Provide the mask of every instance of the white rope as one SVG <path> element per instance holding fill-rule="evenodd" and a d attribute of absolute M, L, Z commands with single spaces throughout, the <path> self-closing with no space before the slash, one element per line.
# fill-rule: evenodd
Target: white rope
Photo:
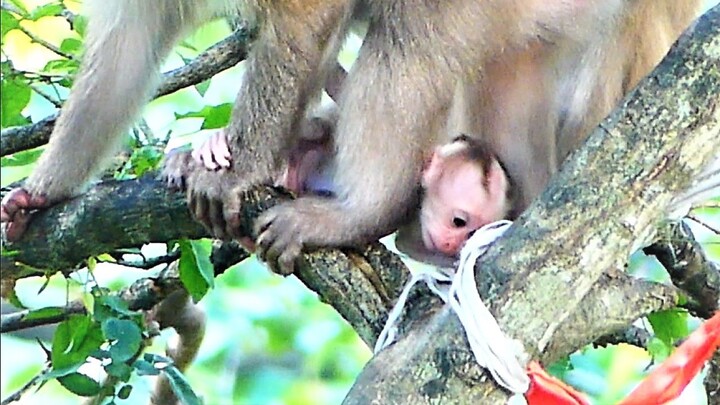
<path fill-rule="evenodd" d="M 461 252 L 461 259 L 450 289 L 450 304 L 460 320 L 478 364 L 488 369 L 497 383 L 514 393 L 523 393 L 528 390 L 530 382 L 525 370 L 517 356 L 524 356 L 521 343 L 506 336 L 489 310 L 479 296 L 475 279 L 475 264 L 478 258 L 485 253 L 491 244 L 495 242 L 511 225 L 512 221 L 498 221 L 487 225 L 476 232 L 467 242 Z"/>
<path fill-rule="evenodd" d="M 466 243 L 461 252 L 461 260 L 457 271 L 453 275 L 451 270 L 425 266 L 415 271 L 403 290 L 396 304 L 389 314 L 387 322 L 377 341 L 374 351 L 376 353 L 393 343 L 397 337 L 398 323 L 410 291 L 415 284 L 422 281 L 447 304 L 449 304 L 460 320 L 476 360 L 480 366 L 487 368 L 497 383 L 514 393 L 525 393 L 529 386 L 529 379 L 519 358 L 526 356 L 519 342 L 506 337 L 494 318 L 480 298 L 478 293 L 474 275 L 475 262 L 487 250 L 489 246 L 507 230 L 513 222 L 504 220 L 489 224 L 477 230 Z"/>
<path fill-rule="evenodd" d="M 413 272 L 410 279 L 404 288 L 395 305 L 389 314 L 385 325 L 378 339 L 374 348 L 374 353 L 377 353 L 394 342 L 397 335 L 399 319 L 406 303 L 410 291 L 414 285 L 421 281 L 425 282 L 429 289 L 441 298 L 446 304 L 448 301 L 448 293 L 449 287 L 440 285 L 440 283 L 450 284 L 452 274 L 450 274 L 443 269 L 424 267 L 420 270 Z"/>

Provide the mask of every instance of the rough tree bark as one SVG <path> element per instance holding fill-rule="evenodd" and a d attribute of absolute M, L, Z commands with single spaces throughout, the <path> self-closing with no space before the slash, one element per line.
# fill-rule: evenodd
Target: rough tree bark
<path fill-rule="evenodd" d="M 546 191 L 478 263 L 476 276 L 480 293 L 508 335 L 521 340 L 532 357 L 550 362 L 603 335 L 617 331 L 648 312 L 676 305 L 676 289 L 631 279 L 621 272 L 629 253 L 650 241 L 672 198 L 688 188 L 691 181 L 711 159 L 720 156 L 720 5 L 705 15 L 673 48 L 666 59 L 591 136 L 585 145 L 568 160 Z M 37 274 L 38 269 L 72 271 L 85 257 L 121 247 L 185 236 L 200 237 L 205 232 L 190 221 L 181 195 L 168 194 L 157 181 L 142 181 L 102 184 L 86 195 L 46 211 L 35 220 L 26 238 L 4 247 L 17 253 L 10 258 L 3 257 L 3 280 Z M 346 404 L 385 403 L 505 403 L 507 395 L 488 380 L 474 362 L 456 318 L 435 299 L 420 290 L 409 309 L 403 338 L 370 361 L 346 399 Z M 379 244 L 360 249 L 343 251 L 324 249 L 304 255 L 297 275 L 345 317 L 367 343 L 372 344 L 407 278 L 407 270 L 399 259 Z M 249 191 L 245 222 L 249 225 L 259 212 L 277 202 L 278 193 L 270 188 Z"/>

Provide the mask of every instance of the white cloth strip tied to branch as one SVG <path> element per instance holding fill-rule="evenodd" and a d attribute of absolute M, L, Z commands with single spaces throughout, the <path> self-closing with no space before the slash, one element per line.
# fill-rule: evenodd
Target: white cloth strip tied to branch
<path fill-rule="evenodd" d="M 528 357 L 522 347 L 521 343 L 505 336 L 497 322 L 479 296 L 475 279 L 474 271 L 476 260 L 512 225 L 511 221 L 503 220 L 488 224 L 476 231 L 463 247 L 458 268 L 455 273 L 448 269 L 425 267 L 413 273 L 389 315 L 386 324 L 377 341 L 374 350 L 375 354 L 396 340 L 399 320 L 412 287 L 421 280 L 456 313 L 462 325 L 475 358 L 479 365 L 487 369 L 498 384 L 516 394 L 522 394 L 528 390 L 530 382 L 523 365 Z"/>

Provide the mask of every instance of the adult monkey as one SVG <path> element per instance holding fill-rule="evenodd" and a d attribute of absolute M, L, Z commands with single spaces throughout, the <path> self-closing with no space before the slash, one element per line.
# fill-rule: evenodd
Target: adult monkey
<path fill-rule="evenodd" d="M 188 184 L 189 204 L 195 215 L 220 237 L 238 237 L 240 191 L 259 183 L 270 184 L 277 176 L 283 154 L 293 146 L 293 135 L 311 98 L 316 96 L 353 13 L 366 12 L 370 22 L 363 47 L 342 91 L 336 137 L 338 198 L 330 199 L 308 196 L 275 207 L 258 220 L 258 253 L 275 271 L 292 272 L 295 259 L 305 247 L 355 245 L 392 231 L 411 208 L 422 165 L 422 152 L 445 140 L 444 123 L 456 94 L 465 94 L 468 116 L 468 124 L 491 143 L 521 191 L 520 210 L 542 189 L 560 160 L 661 57 L 695 14 L 701 0 L 532 0 L 288 0 L 235 2 L 174 0 L 91 0 L 90 26 L 84 66 L 38 167 L 22 189 L 13 190 L 3 203 L 1 213 L 11 238 L 19 237 L 27 223 L 29 209 L 42 208 L 77 193 L 98 168 L 109 147 L 140 109 L 139 94 L 147 98 L 155 81 L 149 78 L 173 43 L 189 29 L 214 16 L 241 8 L 258 18 L 260 33 L 249 57 L 247 75 L 234 111 L 229 133 L 234 164 L 232 172 L 221 173 L 191 168 Z"/>

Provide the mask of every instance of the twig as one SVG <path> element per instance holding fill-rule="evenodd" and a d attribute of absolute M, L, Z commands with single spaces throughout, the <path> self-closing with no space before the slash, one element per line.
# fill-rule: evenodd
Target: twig
<path fill-rule="evenodd" d="M 66 319 L 71 315 L 76 314 L 86 314 L 87 312 L 83 302 L 79 301 L 74 301 L 62 308 L 62 312 L 54 316 L 31 319 L 24 319 L 32 312 L 29 310 L 25 310 L 0 316 L 0 333 L 4 333 L 16 331 L 49 324 L 59 323 Z"/>
<path fill-rule="evenodd" d="M 75 59 L 74 56 L 63 51 L 59 48 L 52 44 L 42 39 L 20 25 L 19 24 L 18 29 L 30 38 L 34 42 L 39 44 L 55 53 L 64 58 L 71 60 Z"/>
<path fill-rule="evenodd" d="M 23 395 L 36 385 L 41 384 L 44 380 L 44 376 L 49 372 L 51 367 L 50 364 L 47 364 L 42 371 L 35 376 L 18 390 L 0 402 L 0 405 L 6 405 L 20 400 Z"/>
<path fill-rule="evenodd" d="M 156 93 L 156 97 L 172 93 L 180 89 L 200 83 L 233 66 L 246 58 L 252 36 L 245 31 L 236 31 L 201 54 L 185 66 L 166 73 L 164 77 L 164 81 Z M 0 150 L 0 156 L 4 156 L 44 145 L 48 141 L 58 115 L 54 114 L 30 125 L 5 129 L 0 132 L 0 138 L 2 146 Z"/>
<path fill-rule="evenodd" d="M 686 217 L 711 231 L 717 235 L 720 235 L 720 229 L 714 227 L 693 214 L 688 214 Z"/>
<path fill-rule="evenodd" d="M 688 294 L 689 300 L 685 306 L 692 312 L 704 318 L 709 318 L 718 307 L 720 300 L 720 271 L 714 263 L 708 259 L 701 246 L 696 240 L 689 226 L 681 221 L 669 222 L 659 233 L 658 240 L 643 250 L 646 254 L 655 256 L 658 260 L 667 270 L 674 284 Z"/>

